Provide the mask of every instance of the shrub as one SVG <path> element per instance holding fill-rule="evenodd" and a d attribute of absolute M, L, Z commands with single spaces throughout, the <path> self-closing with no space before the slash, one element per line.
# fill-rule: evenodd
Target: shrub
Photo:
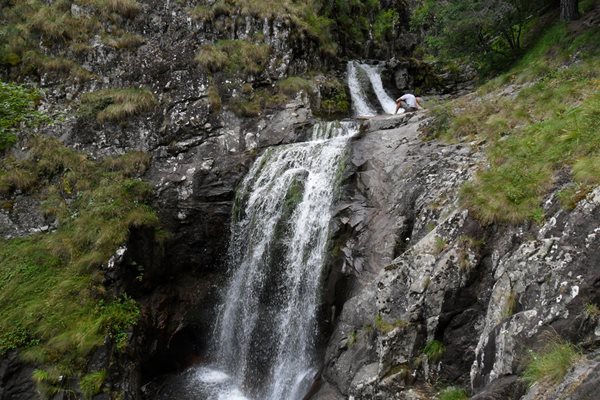
<path fill-rule="evenodd" d="M 17 139 L 15 133 L 20 126 L 30 127 L 38 124 L 48 119 L 41 113 L 37 112 L 35 107 L 41 96 L 39 91 L 15 84 L 0 81 L 0 153 L 13 145 Z"/>
<path fill-rule="evenodd" d="M 570 343 L 558 338 L 553 338 L 541 351 L 532 353 L 529 361 L 523 373 L 523 378 L 530 384 L 543 381 L 552 384 L 559 383 L 580 356 L 578 350 Z"/>

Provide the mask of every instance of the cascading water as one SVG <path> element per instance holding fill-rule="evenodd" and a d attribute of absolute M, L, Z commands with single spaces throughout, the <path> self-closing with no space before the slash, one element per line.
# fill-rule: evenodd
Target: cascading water
<path fill-rule="evenodd" d="M 233 400 L 300 400 L 307 393 L 320 369 L 316 343 L 319 337 L 318 317 L 321 301 L 331 209 L 349 148 L 349 140 L 359 130 L 355 121 L 315 124 L 311 141 L 270 148 L 256 160 L 237 193 L 229 250 L 230 280 L 223 298 L 221 314 L 213 345 L 214 365 L 191 368 L 162 389 L 158 399 Z"/>
<path fill-rule="evenodd" d="M 363 89 L 361 82 L 358 77 L 357 64 L 355 61 L 349 61 L 347 65 L 347 79 L 352 101 L 352 105 L 356 116 L 374 116 L 378 113 L 370 106 Z"/>
<path fill-rule="evenodd" d="M 359 67 L 365 71 L 370 81 L 374 91 L 385 113 L 390 114 L 394 114 L 396 110 L 396 106 L 395 102 L 387 93 L 383 87 L 381 76 L 381 71 L 380 67 L 366 64 L 360 64 Z"/>
<path fill-rule="evenodd" d="M 233 273 L 225 299 L 218 343 L 218 361 L 253 398 L 273 400 L 288 399 L 301 399 L 313 381 L 318 363 L 315 352 L 315 343 L 318 333 L 316 319 L 320 303 L 322 277 L 331 211 L 339 171 L 344 167 L 343 158 L 346 153 L 348 140 L 357 130 L 355 123 L 336 122 L 315 125 L 312 141 L 269 149 L 254 164 L 238 192 L 237 220 L 233 223 L 230 256 Z"/>

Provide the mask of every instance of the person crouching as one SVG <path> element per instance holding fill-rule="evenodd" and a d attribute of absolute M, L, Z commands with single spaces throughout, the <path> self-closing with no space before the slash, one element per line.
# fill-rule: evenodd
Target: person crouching
<path fill-rule="evenodd" d="M 395 114 L 397 114 L 399 109 L 404 107 L 405 112 L 414 112 L 423 107 L 421 103 L 422 99 L 411 94 L 405 94 L 396 100 L 396 109 Z"/>

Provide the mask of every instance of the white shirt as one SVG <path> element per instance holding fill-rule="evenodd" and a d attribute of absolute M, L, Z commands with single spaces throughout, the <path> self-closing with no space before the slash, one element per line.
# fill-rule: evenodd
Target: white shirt
<path fill-rule="evenodd" d="M 418 108 L 416 98 L 414 95 L 410 94 L 406 94 L 402 96 L 399 99 L 405 101 L 408 106 L 411 107 Z"/>

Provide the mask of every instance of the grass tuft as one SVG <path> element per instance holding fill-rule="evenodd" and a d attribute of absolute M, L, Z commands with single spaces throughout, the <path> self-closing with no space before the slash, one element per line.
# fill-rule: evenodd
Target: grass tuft
<path fill-rule="evenodd" d="M 91 373 L 84 376 L 80 379 L 80 387 L 85 399 L 91 399 L 95 395 L 100 393 L 103 384 L 106 378 L 106 371 L 103 370 Z"/>
<path fill-rule="evenodd" d="M 442 390 L 439 394 L 439 400 L 468 400 L 469 398 L 468 394 L 467 393 L 465 389 L 454 387 L 449 387 Z"/>
<path fill-rule="evenodd" d="M 410 324 L 404 320 L 398 320 L 391 322 L 386 321 L 381 314 L 378 313 L 375 319 L 375 327 L 377 331 L 383 334 L 389 333 L 397 328 L 403 328 L 408 326 Z"/>
<path fill-rule="evenodd" d="M 523 378 L 530 384 L 538 382 L 546 382 L 550 384 L 554 384 L 559 383 L 580 356 L 579 351 L 572 344 L 560 339 L 552 339 L 541 351 L 532 353 L 530 360 L 523 373 Z"/>
<path fill-rule="evenodd" d="M 442 342 L 436 340 L 432 340 L 427 343 L 423 350 L 423 354 L 425 354 L 430 362 L 436 362 L 440 361 L 443 356 L 445 352 L 445 347 Z"/>
<path fill-rule="evenodd" d="M 94 92 L 85 93 L 81 98 L 82 110 L 83 114 L 95 114 L 96 120 L 100 123 L 109 122 L 117 122 L 122 121 L 130 117 L 151 111 L 156 107 L 157 101 L 153 93 L 147 89 L 128 88 L 126 89 L 105 89 Z"/>
<path fill-rule="evenodd" d="M 257 44 L 242 40 L 220 40 L 213 44 L 209 44 L 202 46 L 195 60 L 206 69 L 212 72 L 224 71 L 230 73 L 235 73 L 258 74 L 263 72 L 269 60 L 270 52 L 270 47 L 265 44 Z"/>

